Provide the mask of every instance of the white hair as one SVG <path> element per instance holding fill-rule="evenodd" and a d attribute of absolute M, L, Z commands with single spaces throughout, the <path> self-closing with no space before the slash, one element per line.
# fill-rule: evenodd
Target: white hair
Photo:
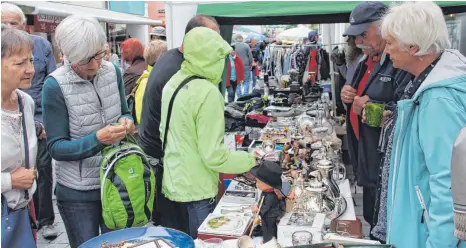
<path fill-rule="evenodd" d="M 104 46 L 107 42 L 105 33 L 103 28 L 95 18 L 72 15 L 64 19 L 58 26 L 55 33 L 55 39 L 58 47 L 65 57 L 73 64 L 83 61 L 93 56 L 104 49 Z"/>
<path fill-rule="evenodd" d="M 392 36 L 399 44 L 401 48 L 406 49 L 410 46 L 417 46 L 420 50 L 414 55 L 419 56 L 439 53 L 451 47 L 451 45 L 443 13 L 439 6 L 432 2 L 406 2 L 391 7 L 384 19 L 381 27 L 383 37 Z"/>
<path fill-rule="evenodd" d="M 1 3 L 1 10 L 2 14 L 6 12 L 14 13 L 19 15 L 21 18 L 21 20 L 22 24 L 26 24 L 26 18 L 24 12 L 16 5 L 9 3 Z"/>

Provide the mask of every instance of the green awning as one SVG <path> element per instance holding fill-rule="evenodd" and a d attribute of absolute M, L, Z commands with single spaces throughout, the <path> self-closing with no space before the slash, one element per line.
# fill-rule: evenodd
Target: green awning
<path fill-rule="evenodd" d="M 205 4 L 199 4 L 197 13 L 215 17 L 218 19 L 220 24 L 247 24 L 256 25 L 266 23 L 271 24 L 323 23 L 330 23 L 347 22 L 350 13 L 356 5 L 362 1 L 309 1 L 305 2 L 293 1 L 265 1 L 261 2 L 255 1 L 250 2 L 213 3 Z M 441 6 L 446 14 L 466 12 L 466 1 L 437 1 L 436 3 Z M 394 2 L 388 1 L 382 1 L 388 5 Z M 314 22 L 320 18 L 323 19 L 323 22 Z M 463 6 L 460 8 L 457 6 Z"/>
<path fill-rule="evenodd" d="M 313 15 L 344 13 L 351 12 L 356 5 L 360 3 L 360 1 L 313 1 L 306 2 L 292 1 L 281 1 L 273 2 L 265 1 L 263 2 L 245 2 L 223 3 L 200 4 L 197 12 L 200 13 L 211 16 L 220 17 L 265 17 L 270 16 Z M 442 7 L 461 6 L 466 5 L 466 1 L 438 1 L 437 4 Z M 393 2 L 384 1 L 388 6 Z"/>

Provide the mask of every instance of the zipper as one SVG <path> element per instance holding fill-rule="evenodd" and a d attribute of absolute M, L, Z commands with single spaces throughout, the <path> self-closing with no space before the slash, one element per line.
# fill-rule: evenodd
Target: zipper
<path fill-rule="evenodd" d="M 82 181 L 82 165 L 83 161 L 81 159 L 79 162 L 79 171 L 80 181 Z"/>
<path fill-rule="evenodd" d="M 416 192 L 420 205 L 422 209 L 421 223 L 425 223 L 423 222 L 425 221 L 427 225 L 428 230 L 429 229 L 429 225 L 430 221 L 428 214 L 426 205 L 421 191 L 418 185 L 416 185 L 415 188 Z"/>
<path fill-rule="evenodd" d="M 95 85 L 95 82 L 91 82 L 91 83 L 93 86 L 96 93 L 97 97 L 99 101 L 99 107 L 100 105 L 99 109 L 101 117 L 102 124 L 104 127 L 106 123 L 105 118 L 103 107 L 102 101 L 99 94 L 97 89 Z"/>
<path fill-rule="evenodd" d="M 398 158 L 399 149 L 402 135 L 404 130 L 404 111 L 402 111 L 401 116 L 401 128 L 400 133 L 397 138 L 396 144 L 395 155 L 394 168 L 392 180 L 392 199 L 390 213 L 390 220 L 388 221 L 387 234 L 387 243 L 390 243 L 390 236 L 392 220 L 393 212 L 393 207 L 395 195 L 395 182 L 397 170 Z"/>

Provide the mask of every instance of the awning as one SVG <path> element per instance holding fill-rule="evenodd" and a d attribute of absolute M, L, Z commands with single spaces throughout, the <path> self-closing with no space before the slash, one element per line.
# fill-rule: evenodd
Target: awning
<path fill-rule="evenodd" d="M 348 22 L 350 13 L 361 1 L 243 1 L 229 3 L 217 3 L 199 4 L 197 13 L 215 17 L 221 25 L 259 25 L 282 24 L 322 23 L 344 23 Z M 443 10 L 444 14 L 457 13 L 461 13 L 466 11 L 466 1 L 435 1 Z M 389 1 L 382 1 L 388 5 L 394 3 Z"/>
<path fill-rule="evenodd" d="M 22 7 L 26 14 L 39 15 L 43 14 L 46 15 L 50 15 L 62 17 L 66 17 L 72 15 L 88 16 L 93 17 L 102 22 L 120 24 L 128 24 L 151 25 L 162 25 L 162 21 L 149 19 L 141 16 L 125 13 L 117 12 L 105 9 L 94 8 L 74 5 L 59 2 L 35 1 L 6 1 Z"/>

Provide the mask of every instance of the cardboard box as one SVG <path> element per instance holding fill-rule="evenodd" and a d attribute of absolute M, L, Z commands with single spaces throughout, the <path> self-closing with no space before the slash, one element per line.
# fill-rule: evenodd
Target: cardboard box
<path fill-rule="evenodd" d="M 315 243 L 322 241 L 322 233 L 324 226 L 326 215 L 321 213 L 301 213 L 291 212 L 286 214 L 280 221 L 278 226 L 277 238 L 280 245 L 284 247 L 288 247 L 293 246 L 292 237 L 294 232 L 303 231 L 310 232 L 312 235 L 312 242 Z"/>

